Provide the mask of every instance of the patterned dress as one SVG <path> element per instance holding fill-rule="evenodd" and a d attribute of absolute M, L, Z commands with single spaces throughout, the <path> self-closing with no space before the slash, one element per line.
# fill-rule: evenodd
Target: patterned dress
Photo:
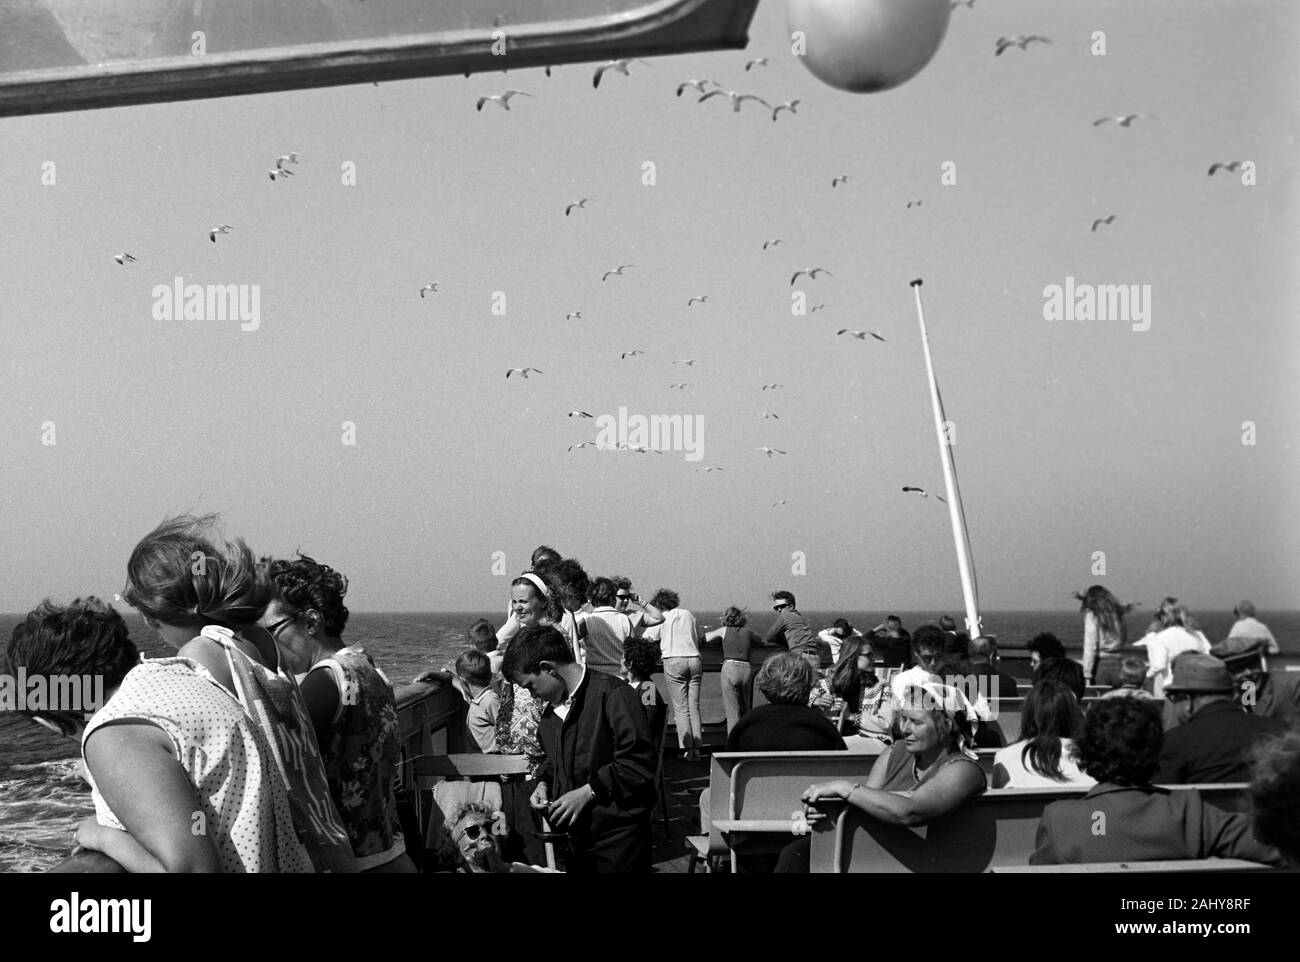
<path fill-rule="evenodd" d="M 533 778 L 545 759 L 545 754 L 541 746 L 538 730 L 543 706 L 542 702 L 534 698 L 526 689 L 511 683 L 502 684 L 500 709 L 498 715 L 498 731 L 497 740 L 498 752 L 502 754 L 524 755 L 529 758 L 528 778 Z"/>
<path fill-rule="evenodd" d="M 320 746 L 331 797 L 337 806 L 361 871 L 381 866 L 404 854 L 406 849 L 396 805 L 394 786 L 400 751 L 397 734 L 398 722 L 392 684 L 360 645 L 343 648 L 314 665 L 312 671 L 328 671 L 340 693 L 339 704 L 328 735 Z"/>

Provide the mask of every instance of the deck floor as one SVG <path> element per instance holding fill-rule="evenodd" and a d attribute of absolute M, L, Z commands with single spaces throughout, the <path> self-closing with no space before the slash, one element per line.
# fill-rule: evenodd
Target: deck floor
<path fill-rule="evenodd" d="M 666 834 L 662 811 L 656 807 L 653 825 L 653 845 L 654 873 L 687 873 L 690 848 L 686 840 L 688 836 L 700 833 L 698 798 L 709 781 L 709 763 L 707 757 L 698 763 L 665 756 L 664 770 L 669 800 L 669 824 L 670 834 Z M 700 863 L 695 870 L 702 873 L 704 866 Z"/>

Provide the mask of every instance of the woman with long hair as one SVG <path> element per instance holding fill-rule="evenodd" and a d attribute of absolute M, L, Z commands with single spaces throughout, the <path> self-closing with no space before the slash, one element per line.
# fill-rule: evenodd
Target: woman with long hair
<path fill-rule="evenodd" d="M 1020 740 L 999 750 L 994 758 L 993 788 L 1052 787 L 1063 784 L 1092 784 L 1093 780 L 1081 772 L 1073 758 L 1074 740 L 1082 729 L 1083 717 L 1079 703 L 1073 692 L 1063 682 L 1053 679 L 1042 679 L 1033 686 L 1024 701 Z"/>
<path fill-rule="evenodd" d="M 1114 688 L 1120 685 L 1120 649 L 1127 645 L 1127 633 L 1125 617 L 1134 606 L 1123 604 L 1103 585 L 1093 585 L 1082 594 L 1075 595 L 1081 602 L 1080 610 L 1084 616 L 1083 667 L 1088 683 Z"/>
<path fill-rule="evenodd" d="M 199 517 L 182 516 L 166 520 L 137 543 L 130 556 L 124 597 L 180 656 L 198 662 L 262 727 L 290 801 L 294 824 L 318 872 L 356 872 L 356 864 L 348 836 L 329 791 L 323 761 L 305 701 L 292 673 L 285 668 L 273 636 L 257 623 L 273 595 L 273 585 L 243 540 L 227 541 L 215 534 L 216 516 Z"/>
<path fill-rule="evenodd" d="M 704 643 L 721 640 L 724 658 L 720 673 L 720 682 L 728 735 L 752 705 L 752 689 L 753 669 L 750 659 L 752 647 L 762 643 L 757 633 L 747 627 L 747 619 L 743 611 L 734 605 L 725 610 L 722 620 L 722 627 L 705 633 Z"/>
<path fill-rule="evenodd" d="M 1158 699 L 1163 697 L 1164 686 L 1172 679 L 1172 663 L 1177 656 L 1187 651 L 1209 654 L 1210 644 L 1185 606 L 1173 597 L 1166 597 L 1157 608 L 1153 621 L 1144 637 L 1138 644 L 1146 646 L 1148 656 L 1147 676 L 1153 679 L 1153 695 Z"/>

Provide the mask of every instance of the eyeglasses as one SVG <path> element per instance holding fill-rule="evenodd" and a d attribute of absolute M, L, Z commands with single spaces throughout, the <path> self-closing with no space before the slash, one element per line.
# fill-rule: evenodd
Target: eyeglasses
<path fill-rule="evenodd" d="M 780 603 L 773 606 L 773 610 L 778 612 L 789 606 L 787 603 Z"/>
<path fill-rule="evenodd" d="M 622 602 L 626 602 L 630 601 L 631 595 L 625 595 L 621 594 L 616 596 L 618 601 Z"/>
<path fill-rule="evenodd" d="M 456 840 L 458 841 L 462 838 L 467 838 L 471 841 L 477 841 L 487 830 L 486 825 L 476 822 L 468 825 L 457 833 Z"/>

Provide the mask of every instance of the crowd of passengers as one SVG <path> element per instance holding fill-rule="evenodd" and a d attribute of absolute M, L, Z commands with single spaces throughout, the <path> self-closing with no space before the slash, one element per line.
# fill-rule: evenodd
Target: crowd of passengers
<path fill-rule="evenodd" d="M 877 756 L 863 782 L 821 781 L 790 801 L 813 827 L 844 803 L 881 822 L 914 827 L 945 817 L 990 788 L 1077 786 L 1087 790 L 1045 805 L 1031 864 L 1236 857 L 1274 865 L 1300 861 L 1300 674 L 1267 670 L 1277 642 L 1245 601 L 1227 638 L 1212 645 L 1177 599 L 1165 599 L 1143 639 L 1128 644 L 1125 606 L 1099 585 L 1079 596 L 1084 623 L 1084 663 L 1071 660 L 1057 637 L 1041 633 L 1028 644 L 1034 679 L 1023 696 L 1019 736 L 1009 745 L 997 719 L 1001 700 L 1021 697 L 1019 682 L 1000 667 L 996 638 L 961 633 L 949 617 L 908 631 L 894 616 L 865 634 L 843 620 L 815 634 L 788 591 L 773 592 L 774 623 L 761 638 L 736 606 L 707 632 L 668 588 L 644 603 L 624 576 L 589 577 L 579 562 L 543 545 L 514 582 L 502 625 L 476 622 L 454 661 L 415 680 L 453 685 L 465 699 L 468 747 L 502 759 L 502 774 L 486 782 L 441 784 L 437 838 L 410 845 L 399 814 L 398 725 L 392 684 L 362 646 L 345 643 L 347 578 L 309 557 L 258 559 L 243 541 L 219 537 L 213 516 L 165 520 L 131 551 L 123 598 L 176 654 L 144 659 L 115 608 L 91 596 L 63 606 L 44 601 L 15 629 L 7 648 L 7 671 L 32 676 L 102 677 L 105 696 L 92 713 L 27 706 L 35 721 L 79 739 L 96 812 L 76 830 L 78 850 L 103 853 L 129 872 L 414 872 L 430 847 L 442 867 L 461 872 L 651 872 L 653 819 L 670 702 L 680 757 L 695 762 L 705 747 L 701 722 L 702 646 L 720 645 L 728 751 L 859 751 Z M 1157 786 L 1249 782 L 1250 812 L 1228 812 L 1203 802 L 1197 792 Z M 759 871 L 807 872 L 810 845 L 797 838 Z M 990 786 L 977 752 L 995 749 Z M 709 831 L 707 790 L 700 804 L 702 831 Z"/>

